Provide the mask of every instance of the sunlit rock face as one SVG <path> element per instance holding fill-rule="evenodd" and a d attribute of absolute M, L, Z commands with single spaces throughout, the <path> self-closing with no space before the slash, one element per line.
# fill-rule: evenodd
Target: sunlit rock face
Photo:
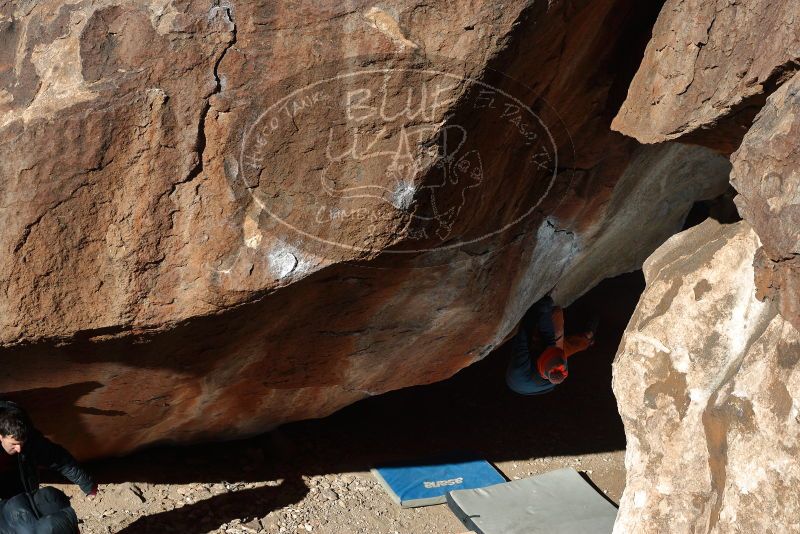
<path fill-rule="evenodd" d="M 683 139 L 710 146 L 728 154 L 734 151 L 767 96 L 796 71 L 800 62 L 800 4 L 794 0 L 753 0 L 745 3 L 726 0 L 667 0 L 653 28 L 653 34 L 639 69 L 630 86 L 627 98 L 611 127 L 646 143 Z"/>
<path fill-rule="evenodd" d="M 736 204 L 745 222 L 724 228 L 709 222 L 672 238 L 644 263 L 648 286 L 626 332 L 614 365 L 614 386 L 628 438 L 626 487 L 615 532 L 789 532 L 798 530 L 798 412 L 800 397 L 797 363 L 800 358 L 800 274 L 798 156 L 800 152 L 798 82 L 800 62 L 800 4 L 793 1 L 761 1 L 747 2 L 667 0 L 659 15 L 643 59 L 611 128 L 646 143 L 679 141 L 701 145 L 730 156 L 732 167 L 730 182 L 737 191 Z"/>
<path fill-rule="evenodd" d="M 781 313 L 800 331 L 800 73 L 795 75 L 772 94 L 747 133 L 740 147 L 732 156 L 733 170 L 730 180 L 739 193 L 736 199 L 737 206 L 743 217 L 751 223 L 765 245 L 756 254 L 756 274 L 759 297 L 777 299 Z"/>
<path fill-rule="evenodd" d="M 800 334 L 772 305 L 756 299 L 751 257 L 761 244 L 759 238 L 745 221 L 724 227 L 711 220 L 671 238 L 644 263 L 647 286 L 624 335 L 613 368 L 613 387 L 625 426 L 627 442 L 626 460 L 627 480 L 614 533 L 645 532 L 695 533 L 762 532 L 792 532 L 800 529 L 800 463 Z"/>
<path fill-rule="evenodd" d="M 692 200 L 720 194 L 729 170 L 728 162 L 708 150 L 676 144 L 648 148 L 609 129 L 635 68 L 630 56 L 642 53 L 659 5 L 628 0 L 465 2 L 214 2 L 10 2 L 3 8 L 4 58 L 0 72 L 0 248 L 0 391 L 28 407 L 39 425 L 81 457 L 123 453 L 148 443 L 221 439 L 257 433 L 288 421 L 323 416 L 359 399 L 393 389 L 444 379 L 498 347 L 530 304 L 558 285 L 558 300 L 568 303 L 604 276 L 635 268 L 682 220 Z M 645 228 L 630 251 L 616 254 L 627 235 Z"/>
<path fill-rule="evenodd" d="M 759 298 L 777 301 L 783 316 L 800 329 L 800 192 L 797 172 L 800 149 L 800 105 L 797 73 L 800 68 L 800 3 L 793 0 L 778 1 L 760 0 L 744 3 L 719 1 L 667 0 L 660 13 L 639 69 L 630 85 L 626 98 L 611 127 L 646 143 L 656 143 L 672 140 L 699 144 L 729 155 L 733 164 L 731 183 L 741 195 L 735 200 L 742 217 L 750 223 L 765 244 L 754 257 Z"/>

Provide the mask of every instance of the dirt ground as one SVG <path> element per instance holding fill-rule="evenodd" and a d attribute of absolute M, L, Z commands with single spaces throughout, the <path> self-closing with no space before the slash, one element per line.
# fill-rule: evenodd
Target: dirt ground
<path fill-rule="evenodd" d="M 611 388 L 611 363 L 623 331 L 644 285 L 640 272 L 606 281 L 567 310 L 567 331 L 580 329 L 593 311 L 601 318 L 597 344 L 570 360 L 570 377 L 552 393 L 538 398 L 513 395 L 504 384 L 504 371 L 508 356 L 507 346 L 444 382 L 402 390 L 360 402 L 325 419 L 295 423 L 251 439 L 178 448 L 159 448 L 87 465 L 102 485 L 99 498 L 88 501 L 76 487 L 53 483 L 72 497 L 84 534 L 117 533 L 213 533 L 456 534 L 466 530 L 445 505 L 404 510 L 392 502 L 369 472 L 372 466 L 398 461 L 418 460 L 450 454 L 466 454 L 492 462 L 510 480 L 569 466 L 582 472 L 613 501 L 618 502 L 625 485 L 624 435 Z"/>

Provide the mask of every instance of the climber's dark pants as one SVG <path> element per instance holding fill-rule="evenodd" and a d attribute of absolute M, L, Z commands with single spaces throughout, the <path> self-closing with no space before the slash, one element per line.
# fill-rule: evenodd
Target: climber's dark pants
<path fill-rule="evenodd" d="M 520 326 L 530 336 L 533 332 L 537 333 L 540 340 L 544 347 L 555 346 L 559 335 L 556 331 L 556 326 L 553 320 L 553 313 L 555 305 L 552 299 L 548 295 L 535 303 L 527 310 L 521 321 Z"/>
<path fill-rule="evenodd" d="M 563 349 L 565 358 L 587 349 L 592 343 L 592 335 L 588 332 L 565 336 L 564 329 L 564 312 L 562 308 L 555 305 L 550 297 L 544 297 L 532 305 L 526 313 L 520 323 L 520 330 L 526 333 L 530 342 L 530 347 L 533 352 L 530 357 L 535 360 L 540 351 L 553 346 Z"/>

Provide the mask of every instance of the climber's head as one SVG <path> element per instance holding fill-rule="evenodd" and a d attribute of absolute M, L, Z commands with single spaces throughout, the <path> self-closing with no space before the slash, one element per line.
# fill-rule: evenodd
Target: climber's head
<path fill-rule="evenodd" d="M 567 363 L 563 350 L 557 347 L 551 346 L 546 349 L 539 357 L 537 363 L 537 369 L 541 377 L 546 379 L 555 384 L 561 383 L 568 376 Z"/>
<path fill-rule="evenodd" d="M 567 368 L 563 365 L 558 365 L 550 370 L 546 378 L 553 384 L 559 384 L 564 381 L 568 375 Z"/>
<path fill-rule="evenodd" d="M 6 453 L 13 455 L 20 453 L 28 436 L 31 425 L 28 417 L 22 409 L 12 408 L 0 410 L 0 444 Z"/>

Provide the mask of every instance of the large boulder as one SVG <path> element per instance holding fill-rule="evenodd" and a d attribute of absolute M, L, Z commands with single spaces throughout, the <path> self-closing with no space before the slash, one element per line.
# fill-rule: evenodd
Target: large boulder
<path fill-rule="evenodd" d="M 731 175 L 731 182 L 739 193 L 735 200 L 741 215 L 749 221 L 760 237 L 764 245 L 756 254 L 757 287 L 760 297 L 778 300 L 782 315 L 800 329 L 800 72 L 771 95 L 758 115 L 739 148 L 732 156 L 733 169 Z"/>
<path fill-rule="evenodd" d="M 800 4 L 795 0 L 752 0 L 744 2 L 725 0 L 666 0 L 659 15 L 640 67 L 630 86 L 626 100 L 611 127 L 646 144 L 680 139 L 710 146 L 728 154 L 735 150 L 767 96 L 796 71 L 800 65 Z"/>
<path fill-rule="evenodd" d="M 667 0 L 653 29 L 653 34 L 621 109 L 612 123 L 612 128 L 648 144 L 674 140 L 700 144 L 730 155 L 733 165 L 731 182 L 740 195 L 735 201 L 742 216 L 750 223 L 765 244 L 755 255 L 758 297 L 778 301 L 782 315 L 800 329 L 800 192 L 797 172 L 800 149 L 800 108 L 798 72 L 800 68 L 800 3 L 793 0 L 757 0 L 745 3 L 727 1 Z"/>
<path fill-rule="evenodd" d="M 283 422 L 322 416 L 368 395 L 445 378 L 489 353 L 509 334 L 528 306 L 552 288 L 580 262 L 582 272 L 563 284 L 558 299 L 568 303 L 603 276 L 631 269 L 681 222 L 693 199 L 721 193 L 728 163 L 708 150 L 677 146 L 646 148 L 608 128 L 636 66 L 618 60 L 644 49 L 658 6 L 629 0 L 368 3 L 173 1 L 63 3 L 52 0 L 3 5 L 4 60 L 0 66 L 0 223 L 5 231 L 0 236 L 0 390 L 29 408 L 40 427 L 83 457 L 123 453 L 145 444 L 231 438 L 261 432 Z M 608 255 L 647 222 L 649 227 L 630 254 Z M 654 202 L 653 210 L 639 209 L 638 202 Z"/>
<path fill-rule="evenodd" d="M 800 332 L 779 314 L 773 305 L 756 299 L 751 257 L 762 243 L 746 221 L 726 226 L 710 220 L 671 238 L 644 263 L 647 286 L 625 333 L 613 365 L 613 387 L 625 427 L 627 480 L 614 532 L 712 533 L 793 532 L 800 529 L 800 464 L 797 460 L 800 449 Z"/>

